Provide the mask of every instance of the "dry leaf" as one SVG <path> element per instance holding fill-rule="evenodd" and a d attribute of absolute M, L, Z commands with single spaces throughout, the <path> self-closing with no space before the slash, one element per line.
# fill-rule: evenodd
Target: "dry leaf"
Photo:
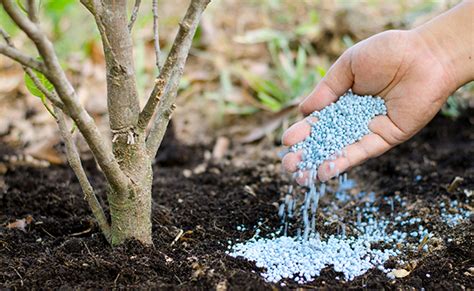
<path fill-rule="evenodd" d="M 7 224 L 6 227 L 6 228 L 11 229 L 18 229 L 23 231 L 26 232 L 26 226 L 30 224 L 33 220 L 33 216 L 29 215 L 22 219 L 18 219 L 13 222 Z"/>
<path fill-rule="evenodd" d="M 411 273 L 410 272 L 404 269 L 394 269 L 396 270 L 392 270 L 391 273 L 392 274 L 397 278 L 402 278 L 407 276 Z"/>
<path fill-rule="evenodd" d="M 66 162 L 62 155 L 57 151 L 55 147 L 60 141 L 59 136 L 54 135 L 50 138 L 42 141 L 39 141 L 29 146 L 24 150 L 25 154 L 30 155 L 35 158 L 41 160 L 47 161 L 52 164 L 62 164 Z"/>
<path fill-rule="evenodd" d="M 192 265 L 193 270 L 192 277 L 194 279 L 196 279 L 200 277 L 204 276 L 208 268 L 208 267 L 203 265 L 198 262 L 193 262 Z"/>
<path fill-rule="evenodd" d="M 201 174 L 205 172 L 207 168 L 207 165 L 205 163 L 201 163 L 203 164 L 200 164 L 194 168 L 193 173 L 196 174 Z"/>
<path fill-rule="evenodd" d="M 230 144 L 230 140 L 227 138 L 222 136 L 218 138 L 215 144 L 213 149 L 212 156 L 215 160 L 219 160 L 223 158 L 228 150 Z"/>

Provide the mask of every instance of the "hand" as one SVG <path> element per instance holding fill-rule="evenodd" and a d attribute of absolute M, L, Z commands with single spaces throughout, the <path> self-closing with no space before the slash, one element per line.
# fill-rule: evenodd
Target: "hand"
<path fill-rule="evenodd" d="M 318 168 L 318 178 L 324 181 L 342 172 L 371 158 L 376 157 L 413 136 L 433 118 L 447 98 L 458 86 L 456 78 L 451 69 L 435 52 L 430 45 L 418 31 L 389 31 L 378 34 L 363 41 L 348 50 L 340 57 L 313 91 L 299 106 L 303 114 L 307 115 L 316 110 L 320 110 L 335 101 L 351 87 L 355 94 L 380 96 L 385 100 L 387 109 L 387 116 L 378 116 L 370 122 L 369 127 L 372 133 L 365 136 L 359 141 L 346 147 L 344 156 L 332 161 L 335 165 L 329 166 L 330 162 L 326 161 Z M 282 143 L 287 146 L 291 146 L 305 139 L 310 133 L 310 126 L 307 121 L 303 120 L 292 126 L 284 133 Z M 293 172 L 297 170 L 297 166 L 301 159 L 301 152 L 286 154 L 283 159 L 283 165 L 287 171 Z M 305 178 L 301 178 L 298 182 L 302 183 Z"/>

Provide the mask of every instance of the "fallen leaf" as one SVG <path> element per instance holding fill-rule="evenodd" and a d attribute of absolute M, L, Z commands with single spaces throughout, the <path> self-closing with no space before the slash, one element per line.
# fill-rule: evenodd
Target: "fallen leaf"
<path fill-rule="evenodd" d="M 203 164 L 200 164 L 194 168 L 193 173 L 199 175 L 197 174 L 201 174 L 205 172 L 207 168 L 207 165 L 205 163 L 201 163 Z"/>
<path fill-rule="evenodd" d="M 206 266 L 199 263 L 199 262 L 196 262 L 192 263 L 193 272 L 192 275 L 192 279 L 196 279 L 205 275 L 206 272 L 209 267 Z"/>
<path fill-rule="evenodd" d="M 392 270 L 391 273 L 392 274 L 397 278 L 402 278 L 407 276 L 411 273 L 404 269 L 394 269 L 396 270 Z"/>
<path fill-rule="evenodd" d="M 220 160 L 224 157 L 228 150 L 229 149 L 230 141 L 228 138 L 222 136 L 218 138 L 215 144 L 213 149 L 212 156 L 215 160 Z"/>
<path fill-rule="evenodd" d="M 11 229 L 18 229 L 23 231 L 26 232 L 26 226 L 30 224 L 33 220 L 33 216 L 29 215 L 22 219 L 18 219 L 13 222 L 7 224 L 6 227 L 6 228 Z"/>

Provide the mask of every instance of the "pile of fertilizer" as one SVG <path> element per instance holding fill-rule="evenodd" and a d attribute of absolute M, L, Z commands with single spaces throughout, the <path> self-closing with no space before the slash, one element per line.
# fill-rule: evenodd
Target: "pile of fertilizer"
<path fill-rule="evenodd" d="M 410 253 L 428 252 L 428 241 L 437 234 L 432 232 L 429 221 L 425 223 L 420 217 L 411 217 L 411 213 L 404 211 L 397 213 L 393 210 L 395 206 L 399 209 L 407 209 L 407 202 L 399 196 L 389 197 L 384 197 L 382 205 L 375 198 L 375 193 L 366 193 L 350 194 L 348 189 L 343 186 L 339 185 L 338 189 L 333 190 L 335 200 L 328 206 L 322 207 L 321 211 L 328 217 L 340 208 L 335 207 L 336 203 L 344 207 L 351 203 L 346 197 L 351 197 L 366 201 L 362 207 L 353 206 L 347 210 L 357 213 L 357 219 L 343 224 L 343 229 L 347 229 L 350 235 L 346 235 L 344 230 L 334 234 L 323 235 L 315 234 L 306 239 L 301 236 L 290 237 L 285 235 L 282 231 L 276 231 L 264 237 L 259 235 L 262 225 L 257 226 L 255 236 L 246 242 L 232 244 L 230 241 L 228 255 L 235 257 L 242 257 L 255 263 L 257 267 L 265 269 L 260 275 L 268 282 L 276 283 L 282 280 L 291 280 L 299 284 L 303 284 L 314 280 L 325 267 L 332 267 L 334 271 L 342 273 L 341 279 L 350 281 L 372 269 L 376 268 L 386 274 L 388 278 L 395 279 L 394 270 L 383 265 L 391 258 L 395 258 L 399 265 L 404 265 L 405 252 Z M 458 201 L 454 200 L 447 203 L 443 202 L 438 205 L 440 219 L 449 227 L 453 227 L 464 221 L 468 221 L 473 212 L 466 209 L 460 208 Z M 381 215 L 381 207 L 392 209 L 387 215 Z M 457 214 L 450 214 L 448 210 L 457 209 Z M 327 220 L 323 224 L 328 225 L 334 222 Z M 243 226 L 238 226 L 237 230 L 243 230 Z M 352 180 L 346 184 L 355 185 Z M 432 217 L 428 221 L 436 218 Z"/>

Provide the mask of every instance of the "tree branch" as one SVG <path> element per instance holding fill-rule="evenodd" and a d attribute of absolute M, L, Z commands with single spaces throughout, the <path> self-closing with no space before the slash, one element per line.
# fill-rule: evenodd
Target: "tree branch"
<path fill-rule="evenodd" d="M 36 24 L 32 22 L 20 11 L 15 6 L 11 0 L 0 0 L 9 16 L 17 25 L 35 44 L 41 57 L 43 58 L 46 69 L 44 74 L 53 85 L 56 91 L 64 105 L 67 113 L 74 121 L 86 140 L 95 158 L 113 189 L 125 193 L 129 185 L 129 178 L 124 174 L 111 151 L 110 147 L 102 135 L 91 117 L 79 102 L 74 89 L 67 78 L 59 63 L 52 44 Z"/>
<path fill-rule="evenodd" d="M 29 18 L 33 23 L 39 23 L 38 14 L 38 6 L 37 8 L 38 2 L 35 0 L 28 0 L 27 5 L 27 10 Z"/>
<path fill-rule="evenodd" d="M 153 115 L 155 108 L 159 103 L 157 114 L 150 132 L 147 139 L 147 149 L 150 157 L 154 157 L 158 149 L 169 121 L 172 113 L 180 79 L 183 73 L 185 64 L 192 42 L 195 33 L 199 23 L 200 18 L 210 0 L 192 0 L 182 21 L 179 30 L 167 59 L 157 80 L 163 80 L 166 84 L 165 89 L 160 89 L 160 81 L 155 85 L 146 105 L 140 114 L 139 124 L 145 128 Z M 160 92 L 162 90 L 161 96 L 161 101 L 156 97 Z"/>
<path fill-rule="evenodd" d="M 129 31 L 131 31 L 136 20 L 138 15 L 139 9 L 141 2 L 141 0 L 135 0 L 135 2 L 130 19 L 128 26 Z"/>
<path fill-rule="evenodd" d="M 155 56 L 156 66 L 158 70 L 158 74 L 160 73 L 161 69 L 161 64 L 160 57 L 161 53 L 159 39 L 159 28 L 158 7 L 158 0 L 153 0 L 152 4 L 153 20 L 153 26 L 154 44 Z"/>
<path fill-rule="evenodd" d="M 98 223 L 99 227 L 109 242 L 110 242 L 110 226 L 103 210 L 97 198 L 84 170 L 70 131 L 68 130 L 64 114 L 62 110 L 63 104 L 59 102 L 57 107 L 55 102 L 60 100 L 55 93 L 48 90 L 41 82 L 33 71 L 29 68 L 24 67 L 25 73 L 30 77 L 37 88 L 50 100 L 56 100 L 53 102 L 54 114 L 60 130 L 60 134 L 65 144 L 67 159 L 77 178 L 84 194 L 84 197 L 88 203 Z"/>
<path fill-rule="evenodd" d="M 127 26 L 127 12 L 126 8 L 127 0 L 106 1 L 80 0 L 87 7 L 94 17 L 101 35 L 106 63 L 108 103 L 109 116 L 111 128 L 113 133 L 119 133 L 127 139 L 122 138 L 114 139 L 114 149 L 118 147 L 124 148 L 130 145 L 130 140 L 135 140 L 128 138 L 134 136 L 133 130 L 137 123 L 140 110 L 138 95 L 136 88 L 134 63 L 133 62 L 133 46 L 130 33 Z"/>
<path fill-rule="evenodd" d="M 51 94 L 51 93 L 53 93 L 46 89 L 37 76 L 30 68 L 24 67 L 23 68 L 23 69 L 27 75 L 31 78 L 36 87 L 40 90 L 53 105 L 54 107 L 58 107 L 60 109 L 64 111 L 66 110 L 63 103 L 62 102 L 58 97 L 56 94 Z M 46 94 L 43 92 L 47 92 L 50 93 L 50 94 Z"/>
<path fill-rule="evenodd" d="M 44 65 L 43 63 L 38 61 L 34 58 L 23 53 L 17 49 L 7 45 L 1 44 L 0 45 L 0 54 L 2 54 L 16 61 L 22 65 L 33 69 L 44 74 L 46 70 Z"/>
<path fill-rule="evenodd" d="M 111 235 L 110 226 L 106 217 L 103 209 L 99 202 L 89 181 L 82 165 L 79 154 L 75 145 L 72 135 L 67 126 L 63 112 L 56 107 L 54 107 L 55 113 L 61 136 L 65 144 L 65 148 L 67 159 L 77 178 L 84 194 L 84 198 L 88 203 L 91 210 L 98 223 L 99 227 L 109 243 L 111 240 Z"/>
<path fill-rule="evenodd" d="M 49 92 L 43 85 L 31 68 L 23 65 L 23 69 L 28 76 L 32 79 L 34 83 L 42 93 L 43 91 Z M 64 110 L 64 105 L 61 101 L 56 95 L 52 94 L 45 94 L 46 97 L 56 106 L 63 110 Z M 0 27 L 0 34 L 3 38 L 8 46 L 13 49 L 15 48 L 8 33 L 2 29 Z"/>

